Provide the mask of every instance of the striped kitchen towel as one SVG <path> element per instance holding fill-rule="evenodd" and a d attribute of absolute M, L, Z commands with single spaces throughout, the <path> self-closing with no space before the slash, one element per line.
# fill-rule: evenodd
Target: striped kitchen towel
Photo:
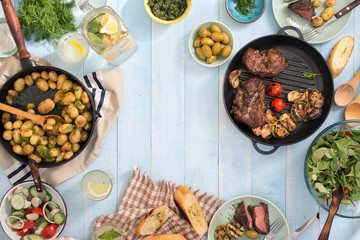
<path fill-rule="evenodd" d="M 39 169 L 42 181 L 54 186 L 74 176 L 82 171 L 90 165 L 96 158 L 100 152 L 106 135 L 116 120 L 121 104 L 123 89 L 122 71 L 119 69 L 91 73 L 80 79 L 88 88 L 92 94 L 94 98 L 96 106 L 96 113 L 99 117 L 96 121 L 94 134 L 87 146 L 77 158 L 65 164 L 55 168 L 45 169 Z M 0 146 L 0 164 L 13 185 L 32 178 L 29 167 L 26 165 L 14 159 Z M 21 69 L 17 54 L 13 56 L 5 59 L 0 59 L 0 73 L 3 73 L 0 77 L 0 86 L 10 77 Z M 31 59 L 34 65 L 50 65 L 47 61 L 32 55 Z"/>
<path fill-rule="evenodd" d="M 169 234 L 182 234 L 188 240 L 200 240 L 205 239 L 207 234 L 202 235 L 198 235 L 189 224 L 182 216 L 176 204 L 173 196 L 177 189 L 175 184 L 163 180 L 155 183 L 146 173 L 142 173 L 137 167 L 132 167 L 132 175 L 121 202 L 117 213 L 113 214 L 99 216 L 94 223 L 94 229 L 98 228 L 104 224 L 109 223 L 122 230 L 125 240 L 144 240 L 150 236 Z M 168 220 L 153 234 L 145 237 L 141 236 L 136 233 L 136 228 L 140 221 L 155 207 L 161 205 L 167 205 L 170 210 Z M 197 189 L 194 193 L 198 200 L 208 224 L 217 210 L 223 203 L 221 199 L 206 193 L 200 193 Z"/>

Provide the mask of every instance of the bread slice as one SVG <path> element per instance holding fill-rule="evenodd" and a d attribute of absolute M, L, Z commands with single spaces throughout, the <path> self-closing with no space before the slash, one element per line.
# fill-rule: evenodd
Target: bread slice
<path fill-rule="evenodd" d="M 154 236 L 146 238 L 146 240 L 186 240 L 186 238 L 181 234 L 169 234 L 165 235 L 162 235 Z"/>
<path fill-rule="evenodd" d="M 202 235 L 207 232 L 208 226 L 207 222 L 205 218 L 202 210 L 196 197 L 195 196 L 189 189 L 182 185 L 180 185 L 174 195 L 174 198 L 177 203 L 186 215 L 191 225 L 195 231 L 196 232 L 200 235 Z"/>
<path fill-rule="evenodd" d="M 169 216 L 169 207 L 164 205 L 163 205 L 156 207 L 149 212 L 145 217 L 138 225 L 136 229 L 136 231 L 138 234 L 143 236 L 152 234 L 166 222 Z"/>
<path fill-rule="evenodd" d="M 346 36 L 339 40 L 338 42 L 334 47 L 331 53 L 330 57 L 328 61 L 328 64 L 332 74 L 333 78 L 336 78 L 342 71 L 348 62 L 349 59 L 352 53 L 354 45 L 354 38 L 351 36 Z"/>

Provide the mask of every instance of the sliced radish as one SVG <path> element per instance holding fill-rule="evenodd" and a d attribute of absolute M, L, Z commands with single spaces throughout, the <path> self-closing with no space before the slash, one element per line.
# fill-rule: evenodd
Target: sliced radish
<path fill-rule="evenodd" d="M 11 228 L 18 229 L 22 229 L 24 226 L 24 222 L 20 217 L 14 216 L 9 216 L 7 219 L 7 223 Z M 11 224 L 9 220 L 12 218 L 14 218 L 19 220 L 20 221 L 14 224 Z"/>
<path fill-rule="evenodd" d="M 50 214 L 52 216 L 53 216 L 61 210 L 59 209 L 55 209 L 51 211 Z"/>
<path fill-rule="evenodd" d="M 29 221 L 34 221 L 38 219 L 39 218 L 39 214 L 35 213 L 29 213 L 31 214 L 27 214 L 26 217 Z"/>
<path fill-rule="evenodd" d="M 29 190 L 28 189 L 24 187 L 21 192 L 22 192 L 22 195 L 23 193 L 25 197 L 28 197 L 29 195 Z"/>
<path fill-rule="evenodd" d="M 21 193 L 23 188 L 25 187 L 18 187 L 14 189 L 13 194 Z"/>
<path fill-rule="evenodd" d="M 41 199 L 38 197 L 34 197 L 31 199 L 31 203 L 34 208 L 36 208 L 40 206 L 41 204 Z"/>
<path fill-rule="evenodd" d="M 25 201 L 24 209 L 26 209 L 30 207 L 31 206 L 31 202 L 29 201 Z"/>

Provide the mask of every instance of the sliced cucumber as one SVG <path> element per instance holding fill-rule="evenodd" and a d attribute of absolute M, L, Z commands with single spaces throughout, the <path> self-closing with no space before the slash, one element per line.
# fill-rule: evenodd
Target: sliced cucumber
<path fill-rule="evenodd" d="M 239 223 L 234 220 L 231 220 L 227 225 L 227 233 L 230 237 L 238 239 L 244 235 L 244 227 L 242 227 Z"/>
<path fill-rule="evenodd" d="M 48 206 L 52 209 L 50 210 L 59 209 L 60 209 L 58 205 L 52 202 L 51 202 L 49 204 L 48 202 Z"/>
<path fill-rule="evenodd" d="M 60 225 L 64 223 L 66 219 L 65 215 L 61 212 L 56 213 L 53 217 L 53 221 L 57 224 Z"/>
<path fill-rule="evenodd" d="M 44 240 L 45 239 L 42 235 L 36 234 L 30 234 L 29 236 L 28 234 L 29 240 Z"/>
<path fill-rule="evenodd" d="M 43 229 L 50 224 L 45 220 L 45 222 L 41 223 L 37 229 Z"/>
<path fill-rule="evenodd" d="M 36 228 L 37 230 L 40 226 L 41 225 L 45 222 L 47 222 L 45 218 L 42 216 L 40 216 L 36 221 L 35 229 Z"/>
<path fill-rule="evenodd" d="M 17 210 L 11 213 L 13 214 L 10 215 L 14 216 L 17 216 L 21 218 L 21 217 L 25 217 L 25 211 L 22 209 L 18 210 Z"/>
<path fill-rule="evenodd" d="M 39 195 L 37 191 L 35 184 L 33 187 L 32 185 L 29 189 L 29 192 L 31 196 L 35 197 L 39 197 Z M 44 188 L 43 190 L 44 200 L 46 201 L 50 201 L 52 200 L 52 196 L 50 195 L 52 194 L 48 193 Z M 47 198 L 51 199 L 51 200 L 47 200 L 46 198 Z"/>
<path fill-rule="evenodd" d="M 25 204 L 25 200 L 22 194 L 14 194 L 11 198 L 10 202 L 12 207 L 17 210 L 19 210 L 23 209 Z"/>
<path fill-rule="evenodd" d="M 46 207 L 45 211 L 46 217 L 51 221 L 53 221 L 53 217 L 50 213 L 50 212 Z"/>
<path fill-rule="evenodd" d="M 52 195 L 48 192 L 44 190 L 44 198 L 45 202 L 51 201 L 52 199 Z"/>

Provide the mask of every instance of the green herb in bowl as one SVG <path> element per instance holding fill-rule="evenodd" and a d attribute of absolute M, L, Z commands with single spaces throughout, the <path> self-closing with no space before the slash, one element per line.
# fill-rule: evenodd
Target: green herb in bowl
<path fill-rule="evenodd" d="M 323 134 L 313 145 L 307 159 L 307 178 L 308 182 L 318 195 L 316 196 L 323 201 L 327 199 L 331 198 L 333 192 L 337 190 L 341 186 L 343 190 L 350 189 L 349 193 L 344 198 L 341 203 L 347 205 L 360 200 L 360 130 L 357 129 L 343 128 Z"/>
<path fill-rule="evenodd" d="M 176 19 L 180 17 L 185 11 L 187 7 L 187 1 L 185 0 L 149 0 L 147 4 L 150 8 L 153 14 L 157 17 L 163 20 L 171 21 Z"/>
<path fill-rule="evenodd" d="M 256 3 L 255 5 L 255 0 L 234 0 L 232 1 L 238 5 L 234 9 L 244 15 L 248 16 L 248 15 L 253 9 L 257 8 Z"/>

